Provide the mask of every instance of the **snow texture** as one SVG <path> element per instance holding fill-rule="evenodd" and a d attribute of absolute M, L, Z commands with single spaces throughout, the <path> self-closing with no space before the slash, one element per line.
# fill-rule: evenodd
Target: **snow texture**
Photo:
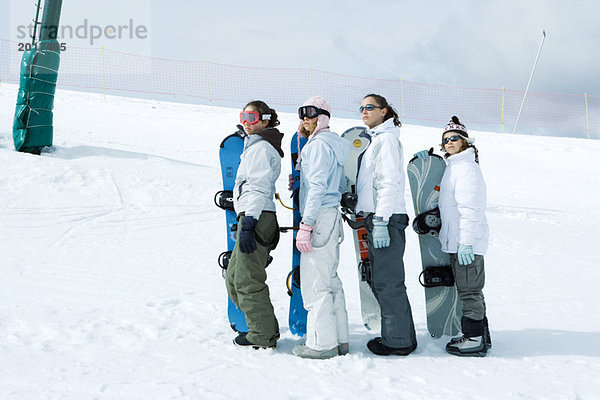
<path fill-rule="evenodd" d="M 474 132 L 488 189 L 488 217 L 491 233 L 485 292 L 494 347 L 485 359 L 466 359 L 448 355 L 443 349 L 448 338 L 434 339 L 427 334 L 423 290 L 416 281 L 421 268 L 416 234 L 408 229 L 405 259 L 408 292 L 416 325 L 419 348 L 407 358 L 373 356 L 364 345 L 374 335 L 362 328 L 353 245 L 348 226 L 339 271 L 347 297 L 350 327 L 350 355 L 329 360 L 304 360 L 291 355 L 292 346 L 302 341 L 287 330 L 288 298 L 284 282 L 291 263 L 291 237 L 284 233 L 268 272 L 268 284 L 283 334 L 276 350 L 257 351 L 234 348 L 226 314 L 226 292 L 216 258 L 226 247 L 224 213 L 213 205 L 213 195 L 222 186 L 217 152 L 220 141 L 235 130 L 239 110 L 58 91 L 55 106 L 55 145 L 39 157 L 13 151 L 11 131 L 17 87 L 5 84 L 0 87 L 0 249 L 2 254 L 0 288 L 0 399 L 381 399 L 598 399 L 600 395 L 600 280 L 599 141 Z M 406 126 L 401 129 L 405 157 L 440 143 L 441 129 Z M 294 114 L 281 115 L 285 150 L 298 122 Z M 338 133 L 361 123 L 359 119 L 332 119 L 331 128 Z M 280 206 L 277 213 L 281 226 L 291 225 L 292 213 Z M 286 167 L 276 186 L 284 199 L 288 199 Z M 283 166 L 291 164 L 287 153 Z"/>

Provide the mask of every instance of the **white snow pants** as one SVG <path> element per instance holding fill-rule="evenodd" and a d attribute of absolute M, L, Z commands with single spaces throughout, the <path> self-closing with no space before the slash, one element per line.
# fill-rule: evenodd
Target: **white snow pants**
<path fill-rule="evenodd" d="M 348 317 L 342 283 L 337 274 L 337 270 L 339 262 L 339 247 L 343 239 L 343 226 L 340 212 L 338 207 L 322 208 L 313 228 L 312 242 L 313 250 L 308 253 L 302 253 L 300 267 L 301 288 L 302 292 L 304 307 L 308 311 L 307 320 L 306 346 L 315 350 L 329 350 L 341 343 L 349 343 Z"/>

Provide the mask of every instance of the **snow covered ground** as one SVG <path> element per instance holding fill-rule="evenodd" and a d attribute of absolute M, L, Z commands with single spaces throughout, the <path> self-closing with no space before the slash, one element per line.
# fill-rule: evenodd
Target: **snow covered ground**
<path fill-rule="evenodd" d="M 364 345 L 374 335 L 363 328 L 360 318 L 357 277 L 352 240 L 343 243 L 340 273 L 346 290 L 351 332 L 350 355 L 323 361 L 298 359 L 291 354 L 292 346 L 301 341 L 287 330 L 288 299 L 284 281 L 290 267 L 291 238 L 284 234 L 268 271 L 271 294 L 283 335 L 275 351 L 257 351 L 234 348 L 226 314 L 226 292 L 216 258 L 226 247 L 224 213 L 213 205 L 213 195 L 221 186 L 217 147 L 223 137 L 233 131 L 240 110 L 131 99 L 65 91 L 57 93 L 55 109 L 55 147 L 38 157 L 13 151 L 11 132 L 17 86 L 2 84 L 0 91 L 0 399 L 390 399 L 600 399 L 600 210 L 600 141 L 474 132 L 488 189 L 488 216 L 491 232 L 485 292 L 493 342 L 491 353 L 484 359 L 462 359 L 444 353 L 446 339 L 431 339 L 426 330 L 424 294 L 417 281 L 420 266 L 416 234 L 407 229 L 407 284 L 420 344 L 415 353 L 405 358 L 373 356 Z M 407 125 L 402 131 L 406 157 L 440 142 L 441 130 Z M 295 114 L 281 115 L 285 150 L 298 123 Z M 339 132 L 361 123 L 360 119 L 332 119 L 332 130 Z M 288 154 L 277 188 L 287 194 Z M 282 226 L 291 223 L 291 212 L 282 208 L 277 213 Z"/>

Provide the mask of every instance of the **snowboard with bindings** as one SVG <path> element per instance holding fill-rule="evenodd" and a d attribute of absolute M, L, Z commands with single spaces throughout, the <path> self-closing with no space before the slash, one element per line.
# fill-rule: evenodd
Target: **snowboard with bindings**
<path fill-rule="evenodd" d="M 236 235 L 235 228 L 237 227 L 236 214 L 233 204 L 233 192 L 236 176 L 244 146 L 244 138 L 246 135 L 241 125 L 238 125 L 238 131 L 226 137 L 220 145 L 219 156 L 222 174 L 223 190 L 217 192 L 214 198 L 215 204 L 220 208 L 224 209 L 226 215 L 227 251 L 221 253 L 218 260 L 219 264 L 223 270 L 223 277 L 225 278 L 227 268 L 236 240 Z M 228 297 L 228 317 L 231 328 L 240 333 L 248 332 L 248 329 L 244 313 Z"/>
<path fill-rule="evenodd" d="M 356 188 L 356 183 L 360 162 L 363 154 L 370 144 L 370 137 L 366 132 L 366 127 L 354 127 L 345 131 L 341 136 L 350 142 L 351 146 L 344 167 L 347 183 L 346 192 L 342 197 L 342 210 L 345 220 L 352 228 L 356 255 L 359 283 L 359 290 L 361 306 L 361 315 L 364 326 L 371 331 L 379 331 L 381 324 L 381 314 L 380 307 L 371 286 L 371 267 L 368 250 L 367 232 L 364 226 L 362 217 L 355 214 L 355 207 L 357 199 Z"/>
<path fill-rule="evenodd" d="M 431 336 L 438 338 L 444 335 L 454 336 L 460 331 L 461 327 L 462 304 L 458 297 L 448 255 L 441 250 L 441 244 L 439 240 L 439 234 L 441 223 L 438 205 L 440 184 L 446 165 L 443 158 L 433 153 L 433 149 L 429 149 L 429 158 L 425 159 L 414 157 L 408 162 L 407 172 L 416 216 L 413 222 L 413 229 L 418 233 L 422 266 L 422 272 L 419 278 L 421 284 L 425 289 L 427 321 L 428 330 Z"/>
<path fill-rule="evenodd" d="M 289 327 L 292 334 L 302 336 L 306 335 L 307 312 L 304 307 L 301 291 L 300 266 L 301 253 L 296 246 L 296 240 L 297 230 L 293 230 L 292 263 L 292 267 L 290 272 L 287 277 L 287 282 L 288 294 L 290 297 L 289 320 Z M 296 131 L 291 140 L 291 157 L 293 184 L 292 188 L 293 210 L 293 226 L 298 227 L 301 221 L 299 202 L 300 178 L 300 173 L 296 168 L 299 152 L 307 142 L 307 138 L 299 137 Z"/>

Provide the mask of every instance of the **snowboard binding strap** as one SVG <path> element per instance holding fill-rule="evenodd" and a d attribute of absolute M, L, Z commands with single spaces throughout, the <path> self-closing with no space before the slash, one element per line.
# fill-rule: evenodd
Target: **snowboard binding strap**
<path fill-rule="evenodd" d="M 437 236 L 441 229 L 441 220 L 439 207 L 435 207 L 435 208 L 426 212 L 420 214 L 416 216 L 413 222 L 413 228 L 416 233 L 422 235 L 428 235 Z"/>
<path fill-rule="evenodd" d="M 232 251 L 225 251 L 220 254 L 218 258 L 218 262 L 219 266 L 223 269 L 223 273 L 227 270 L 231 256 L 232 256 Z M 270 265 L 273 260 L 273 257 L 269 255 L 267 259 L 267 261 L 265 267 L 266 268 Z"/>
<path fill-rule="evenodd" d="M 343 212 L 350 214 L 354 214 L 355 212 L 356 205 L 358 201 L 357 193 L 353 193 L 347 192 L 342 194 L 340 202 L 341 208 Z"/>
<path fill-rule="evenodd" d="M 300 270 L 299 266 L 295 266 L 289 273 L 287 276 L 286 281 L 286 285 L 288 290 L 287 294 L 291 297 L 293 296 L 292 286 L 298 289 L 300 289 Z"/>
<path fill-rule="evenodd" d="M 427 288 L 431 288 L 441 286 L 454 286 L 454 278 L 451 266 L 431 266 L 424 269 L 419 276 L 419 282 L 423 287 Z"/>
<path fill-rule="evenodd" d="M 216 206 L 224 210 L 234 211 L 233 198 L 233 191 L 227 190 L 221 190 L 216 193 L 214 197 L 214 202 Z"/>
<path fill-rule="evenodd" d="M 360 221 L 354 221 L 350 218 L 344 213 L 342 213 L 342 217 L 345 222 L 354 230 L 360 229 L 360 228 L 364 227 L 364 220 L 361 219 Z"/>
<path fill-rule="evenodd" d="M 359 264 L 360 280 L 366 282 L 372 289 L 372 274 L 370 262 L 369 260 L 362 260 Z"/>

